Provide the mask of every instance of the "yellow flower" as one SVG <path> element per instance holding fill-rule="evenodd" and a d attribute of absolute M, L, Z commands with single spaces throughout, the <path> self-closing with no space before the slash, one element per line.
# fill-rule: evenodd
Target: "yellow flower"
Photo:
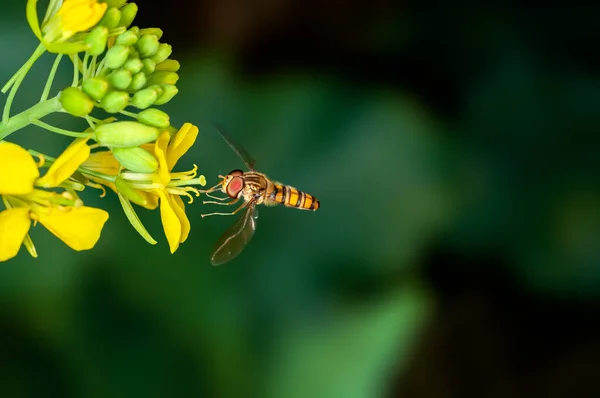
<path fill-rule="evenodd" d="M 32 220 L 40 223 L 71 248 L 78 251 L 91 249 L 97 242 L 104 224 L 108 218 L 108 213 L 103 210 L 84 206 L 80 200 L 67 192 L 59 193 L 34 188 L 36 185 L 51 188 L 56 188 L 72 175 L 89 152 L 89 148 L 86 144 L 87 139 L 78 139 L 73 142 L 51 166 L 43 177 L 39 178 L 39 168 L 29 153 L 18 145 L 6 142 L 0 142 L 0 195 L 7 210 L 0 211 L 0 261 L 5 261 L 17 255 L 20 246 L 24 243 L 32 255 L 37 256 L 28 235 Z"/>
<path fill-rule="evenodd" d="M 102 18 L 107 8 L 107 3 L 99 3 L 95 0 L 65 0 L 56 15 L 57 18 L 61 18 L 61 22 L 63 29 L 63 35 L 71 35 L 78 32 L 83 32 L 95 26 Z"/>
<path fill-rule="evenodd" d="M 198 127 L 186 122 L 172 137 L 168 131 L 164 131 L 159 137 L 154 144 L 145 144 L 140 146 L 154 154 L 158 161 L 158 169 L 152 173 L 139 173 L 128 171 L 120 171 L 121 167 L 110 151 L 102 151 L 91 154 L 88 160 L 83 163 L 82 173 L 94 181 L 105 185 L 119 193 L 117 186 L 108 179 L 86 174 L 85 169 L 100 173 L 113 178 L 120 177 L 128 188 L 134 191 L 135 196 L 139 195 L 143 200 L 133 200 L 133 196 L 121 191 L 120 193 L 136 203 L 150 209 L 154 209 L 160 205 L 160 211 L 163 228 L 169 244 L 171 253 L 174 253 L 187 238 L 190 230 L 190 224 L 185 212 L 185 206 L 181 196 L 188 196 L 190 204 L 193 200 L 192 193 L 198 196 L 199 192 L 190 185 L 206 185 L 205 176 L 196 177 L 196 165 L 192 170 L 185 172 L 172 172 L 177 162 L 193 145 L 198 135 Z"/>
<path fill-rule="evenodd" d="M 44 45 L 48 51 L 58 53 L 66 53 L 70 54 L 85 50 L 88 46 L 84 43 L 64 43 L 78 32 L 85 32 L 96 25 L 103 17 L 108 7 L 106 3 L 100 3 L 96 0 L 64 0 L 62 4 L 55 14 L 51 16 L 45 24 L 40 28 L 37 13 L 37 0 L 28 0 L 27 7 L 27 19 L 33 32 Z"/>
<path fill-rule="evenodd" d="M 178 160 L 186 153 L 196 140 L 198 133 L 198 128 L 187 122 L 175 135 L 172 141 L 169 132 L 162 133 L 155 144 L 155 154 L 159 162 L 157 174 L 161 188 L 151 191 L 160 198 L 160 209 L 163 228 L 169 244 L 171 253 L 175 252 L 180 244 L 187 239 L 190 229 L 190 224 L 185 212 L 185 204 L 179 195 L 186 195 L 192 198 L 188 191 L 199 193 L 193 188 L 181 188 L 171 182 L 188 181 L 196 176 L 196 166 L 191 172 L 177 173 L 171 173 Z"/>

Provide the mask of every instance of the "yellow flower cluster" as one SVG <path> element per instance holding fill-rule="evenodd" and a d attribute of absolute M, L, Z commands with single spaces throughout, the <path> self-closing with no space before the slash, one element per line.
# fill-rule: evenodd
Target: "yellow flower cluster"
<path fill-rule="evenodd" d="M 6 209 L 0 213 L 0 261 L 8 260 L 17 254 L 21 245 L 25 242 L 27 248 L 33 256 L 37 256 L 35 248 L 28 235 L 32 222 L 41 224 L 70 247 L 77 251 L 91 249 L 97 242 L 104 224 L 109 217 L 107 212 L 103 210 L 84 206 L 81 200 L 67 190 L 60 193 L 39 188 L 56 188 L 61 186 L 89 156 L 90 150 L 85 139 L 79 139 L 69 146 L 61 156 L 55 161 L 41 179 L 38 166 L 30 154 L 20 146 L 6 142 L 0 142 L 0 194 Z"/>
<path fill-rule="evenodd" d="M 78 251 L 94 247 L 109 216 L 105 210 L 84 206 L 78 194 L 88 186 L 103 189 L 107 187 L 116 193 L 131 224 L 144 239 L 152 244 L 157 243 L 145 229 L 133 208 L 133 204 L 149 209 L 159 209 L 164 231 L 172 254 L 187 238 L 191 228 L 181 196 L 186 196 L 190 204 L 200 193 L 194 186 L 207 184 L 204 176 L 197 176 L 197 167 L 185 172 L 174 172 L 177 162 L 194 145 L 199 128 L 187 122 L 178 130 L 172 126 L 169 115 L 153 106 L 164 105 L 176 95 L 179 63 L 169 58 L 172 52 L 171 45 L 159 42 L 163 31 L 155 27 L 142 29 L 131 25 L 137 13 L 137 5 L 123 0 L 49 0 L 43 23 L 38 20 L 37 0 L 28 0 L 26 8 L 27 21 L 41 43 L 28 61 L 19 69 L 0 91 L 8 94 L 0 123 L 0 261 L 5 261 L 17 255 L 23 244 L 34 258 L 38 255 L 29 234 L 30 228 L 40 223 L 71 248 Z M 46 51 L 57 53 L 40 101 L 25 111 L 12 116 L 10 107 L 21 83 L 33 65 Z M 70 146 L 56 159 L 5 141 L 9 135 L 31 124 L 41 127 L 51 132 L 76 138 Z M 86 120 L 90 128 L 83 132 L 65 130 L 40 120 L 53 112 L 64 112 Z M 68 54 L 73 64 L 73 82 L 54 97 L 49 98 L 53 80 L 63 54 Z M 114 115 L 103 121 L 91 116 L 96 107 Z M 117 115 L 130 118 L 134 120 L 118 120 Z M 137 112 L 125 109 L 129 107 L 137 108 Z M 39 157 L 39 165 L 32 155 Z"/>

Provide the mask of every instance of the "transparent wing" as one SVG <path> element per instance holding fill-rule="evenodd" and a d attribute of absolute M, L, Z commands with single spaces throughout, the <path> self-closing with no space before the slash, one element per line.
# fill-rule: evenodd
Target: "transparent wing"
<path fill-rule="evenodd" d="M 216 266 L 223 264 L 231 260 L 240 254 L 255 234 L 257 214 L 256 207 L 253 200 L 247 207 L 242 216 L 227 230 L 224 233 L 218 241 L 211 256 L 211 264 Z"/>
<path fill-rule="evenodd" d="M 255 165 L 255 161 L 246 151 L 242 146 L 232 140 L 231 138 L 220 125 L 216 124 L 216 128 L 219 133 L 223 138 L 229 146 L 245 164 L 250 170 L 254 170 Z"/>

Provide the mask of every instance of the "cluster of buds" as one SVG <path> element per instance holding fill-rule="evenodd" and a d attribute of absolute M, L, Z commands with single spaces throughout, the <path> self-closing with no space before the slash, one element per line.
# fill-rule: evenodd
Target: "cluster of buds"
<path fill-rule="evenodd" d="M 179 92 L 175 84 L 178 79 L 179 62 L 169 58 L 172 52 L 171 45 L 160 42 L 163 32 L 158 28 L 141 29 L 136 26 L 130 27 L 136 15 L 138 9 L 136 4 L 123 1 L 111 1 L 101 21 L 83 37 L 83 42 L 87 45 L 81 65 L 82 76 L 76 84 L 63 90 L 60 94 L 60 102 L 65 111 L 77 117 L 86 117 L 97 107 L 111 114 L 121 113 L 137 121 L 118 121 L 98 124 L 94 130 L 92 138 L 99 144 L 110 149 L 113 156 L 125 171 L 137 173 L 154 173 L 158 168 L 158 161 L 152 152 L 141 146 L 156 141 L 162 131 L 167 130 L 172 134 L 178 130 L 172 128 L 169 116 L 164 112 L 150 106 L 166 104 Z M 137 113 L 124 111 L 129 105 L 142 110 Z"/>
<path fill-rule="evenodd" d="M 153 105 L 162 105 L 170 101 L 178 92 L 176 85 L 178 78 L 179 62 L 169 58 L 173 49 L 170 45 L 159 41 L 162 36 L 162 30 L 155 28 L 141 29 L 135 26 L 125 30 L 131 22 L 136 10 L 135 4 L 129 3 L 121 10 L 115 7 L 110 7 L 99 25 L 92 29 L 85 39 L 89 47 L 85 53 L 80 84 L 65 90 L 61 95 L 61 103 L 66 111 L 76 116 L 86 116 L 97 106 L 112 114 L 123 111 L 128 105 L 140 109 L 146 109 Z"/>

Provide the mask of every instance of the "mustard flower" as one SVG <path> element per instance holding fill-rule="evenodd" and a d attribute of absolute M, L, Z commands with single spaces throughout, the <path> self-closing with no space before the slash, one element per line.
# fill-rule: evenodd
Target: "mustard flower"
<path fill-rule="evenodd" d="M 157 173 L 160 188 L 150 192 L 159 197 L 161 217 L 164 231 L 170 246 L 171 253 L 175 252 L 180 244 L 186 240 L 190 230 L 190 224 L 185 212 L 185 205 L 180 195 L 186 195 L 193 201 L 189 192 L 194 192 L 198 196 L 198 192 L 195 188 L 179 186 L 181 182 L 187 183 L 196 176 L 197 167 L 190 171 L 179 173 L 172 173 L 172 170 L 178 161 L 194 143 L 198 134 L 198 128 L 186 122 L 172 139 L 168 132 L 164 131 L 155 143 L 155 154 L 159 162 Z M 201 185 L 207 184 L 202 175 L 199 181 Z"/>
<path fill-rule="evenodd" d="M 107 4 L 98 2 L 97 0 L 64 0 L 58 10 L 40 27 L 37 14 L 37 0 L 28 0 L 26 12 L 28 22 L 33 32 L 48 51 L 56 53 L 65 53 L 70 54 L 85 50 L 89 46 L 83 42 L 77 43 L 67 43 L 67 41 L 77 33 L 88 31 L 100 21 L 104 15 L 107 9 Z"/>
<path fill-rule="evenodd" d="M 82 164 L 82 173 L 95 182 L 106 185 L 116 192 L 122 194 L 137 204 L 149 209 L 154 209 L 160 206 L 161 222 L 172 254 L 187 239 L 190 229 L 190 224 L 185 211 L 185 206 L 181 196 L 187 196 L 190 204 L 193 200 L 192 193 L 198 196 L 199 192 L 190 185 L 206 185 L 206 180 L 204 176 L 196 177 L 197 166 L 186 172 L 172 172 L 179 159 L 189 150 L 196 140 L 198 133 L 198 127 L 186 122 L 173 136 L 167 131 L 162 132 L 154 144 L 145 144 L 140 146 L 154 155 L 158 162 L 158 168 L 153 173 L 143 173 L 128 171 L 121 171 L 121 166 L 110 151 L 102 151 L 91 154 L 88 160 Z M 89 175 L 85 173 L 86 168 L 112 177 L 119 177 L 123 183 L 121 187 L 125 188 L 130 192 L 123 192 L 115 183 L 101 178 L 96 175 Z"/>
<path fill-rule="evenodd" d="M 35 187 L 57 188 L 67 180 L 88 156 L 90 150 L 86 139 L 77 139 L 59 156 L 41 179 L 38 167 L 32 156 L 23 148 L 15 144 L 7 142 L 0 142 L 0 194 L 6 209 L 0 212 L 0 261 L 5 261 L 16 256 L 23 242 L 34 257 L 37 255 L 28 233 L 31 226 L 31 221 L 40 223 L 71 248 L 78 251 L 91 249 L 99 239 L 102 228 L 108 218 L 108 213 L 104 210 L 83 206 L 82 201 L 69 192 L 60 193 L 39 189 Z"/>

